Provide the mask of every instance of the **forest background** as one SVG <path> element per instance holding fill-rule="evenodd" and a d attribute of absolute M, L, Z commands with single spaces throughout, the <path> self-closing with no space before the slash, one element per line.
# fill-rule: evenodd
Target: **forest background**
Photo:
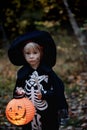
<path fill-rule="evenodd" d="M 69 118 L 67 122 L 66 123 L 62 123 L 60 129 L 63 130 L 87 130 L 87 37 L 87 1 L 85 0 L 35 0 L 37 1 L 31 0 L 1 0 L 0 3 L 0 130 L 13 130 L 22 129 L 19 127 L 17 127 L 8 122 L 5 115 L 5 109 L 7 104 L 12 98 L 12 93 L 15 83 L 16 73 L 16 69 L 17 71 L 18 67 L 11 64 L 8 58 L 7 53 L 8 48 L 12 41 L 14 39 L 18 36 L 24 33 L 32 31 L 37 29 L 42 30 L 49 31 L 53 38 L 56 44 L 57 48 L 57 62 L 53 69 L 54 69 L 57 74 L 62 78 L 65 84 L 65 92 L 68 104 L 69 104 Z"/>

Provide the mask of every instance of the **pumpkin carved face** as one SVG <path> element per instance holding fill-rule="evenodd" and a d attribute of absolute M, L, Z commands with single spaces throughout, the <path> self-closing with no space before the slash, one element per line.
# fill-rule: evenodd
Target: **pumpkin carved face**
<path fill-rule="evenodd" d="M 24 97 L 24 98 L 17 99 L 13 99 L 7 104 L 6 109 L 6 116 L 8 120 L 12 123 L 16 125 L 22 125 L 26 124 L 32 120 L 34 116 L 35 112 L 35 109 L 32 103 L 29 99 Z"/>

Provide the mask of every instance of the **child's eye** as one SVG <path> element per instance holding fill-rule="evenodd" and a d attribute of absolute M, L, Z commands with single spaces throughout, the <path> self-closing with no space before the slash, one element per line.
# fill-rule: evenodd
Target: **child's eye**
<path fill-rule="evenodd" d="M 28 52 L 26 52 L 24 53 L 29 55 L 31 53 Z"/>
<path fill-rule="evenodd" d="M 37 52 L 34 52 L 34 54 L 37 54 Z"/>

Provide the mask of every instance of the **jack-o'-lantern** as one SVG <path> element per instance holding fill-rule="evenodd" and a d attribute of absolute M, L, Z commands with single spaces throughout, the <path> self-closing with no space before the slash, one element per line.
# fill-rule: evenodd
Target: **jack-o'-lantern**
<path fill-rule="evenodd" d="M 23 125 L 29 123 L 31 121 L 32 121 L 33 118 L 35 113 L 35 108 L 33 104 L 28 98 L 24 97 L 23 98 L 15 99 L 16 98 L 13 99 L 8 103 L 6 107 L 6 111 L 4 112 L 6 112 L 6 116 L 9 121 L 13 124 L 18 125 Z"/>

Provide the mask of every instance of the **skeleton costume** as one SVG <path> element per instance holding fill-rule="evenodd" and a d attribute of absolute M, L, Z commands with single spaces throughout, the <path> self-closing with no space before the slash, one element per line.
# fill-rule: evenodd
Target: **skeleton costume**
<path fill-rule="evenodd" d="M 55 73 L 52 69 L 56 62 L 56 49 L 55 44 L 52 38 L 48 32 L 42 31 L 33 31 L 35 32 L 28 33 L 21 36 L 16 39 L 11 45 L 8 51 L 8 56 L 11 62 L 15 65 L 20 66 L 22 65 L 22 67 L 18 70 L 16 84 L 14 89 L 13 96 L 14 98 L 16 95 L 16 88 L 18 87 L 22 87 L 25 91 L 26 95 L 33 103 L 36 109 L 36 112 L 34 117 L 32 121 L 26 125 L 23 125 L 23 130 L 48 130 L 52 129 L 57 130 L 59 129 L 59 122 L 58 115 L 58 111 L 62 109 L 67 109 L 68 111 L 68 106 L 65 98 L 64 91 L 64 86 L 62 81 Z M 43 58 L 38 68 L 35 70 L 29 66 L 28 62 L 27 64 L 22 53 L 22 50 L 26 43 L 26 41 L 32 41 L 42 46 L 43 46 L 44 50 L 43 54 Z M 37 98 L 37 93 L 39 90 L 42 94 L 42 96 L 41 100 Z"/>

